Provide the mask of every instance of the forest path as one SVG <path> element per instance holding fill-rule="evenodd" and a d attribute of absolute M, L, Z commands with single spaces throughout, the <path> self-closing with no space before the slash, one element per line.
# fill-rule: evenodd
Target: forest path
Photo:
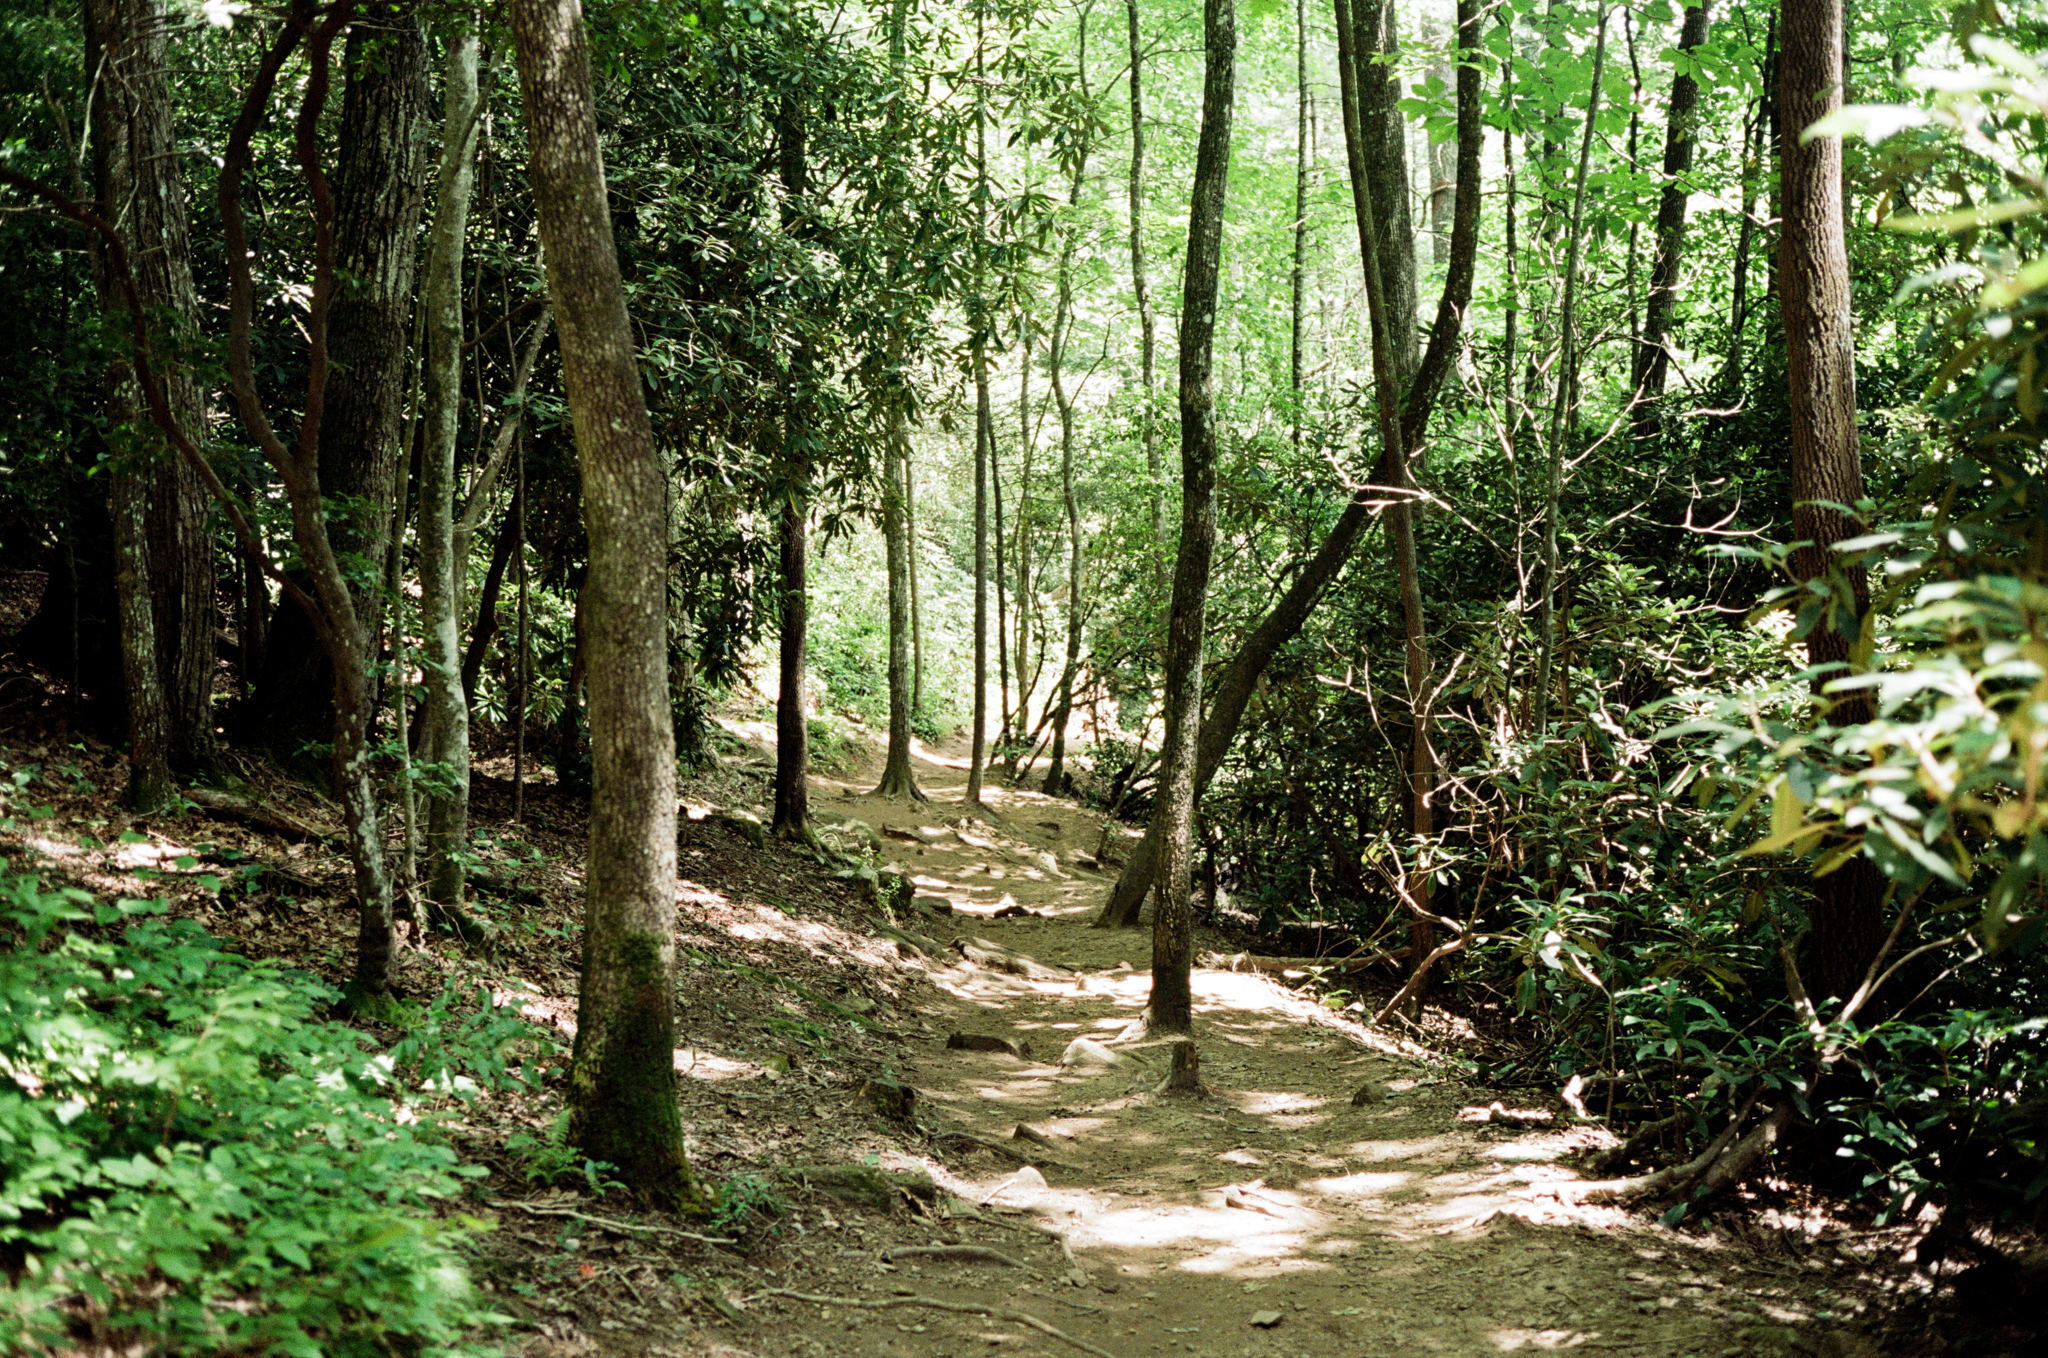
<path fill-rule="evenodd" d="M 754 1352 L 932 1357 L 973 1353 L 1074 1354 L 1082 1348 L 1012 1323 L 879 1301 L 909 1295 L 1029 1313 L 1115 1358 L 1176 1354 L 1325 1358 L 1566 1350 L 1679 1355 L 1876 1354 L 1879 1350 L 1844 1322 L 1871 1301 L 1833 1250 L 1770 1255 L 1725 1234 L 1670 1231 L 1614 1209 L 1577 1206 L 1545 1189 L 1577 1180 L 1563 1160 L 1596 1132 L 1483 1120 L 1495 1095 L 1460 1084 L 1450 1063 L 1339 1017 L 1261 975 L 1201 967 L 1192 978 L 1206 1097 L 1159 1095 L 1169 1053 L 1136 1030 L 1149 988 L 1149 937 L 1088 926 L 1112 879 L 1073 861 L 1096 848 L 1102 818 L 1065 800 L 989 783 L 983 811 L 964 805 L 964 758 L 920 748 L 916 772 L 932 802 L 916 807 L 865 796 L 874 776 L 814 779 L 814 811 L 869 823 L 925 895 L 945 898 L 954 913 L 907 926 L 943 939 L 981 940 L 1060 970 L 1036 979 L 949 955 L 928 964 L 943 998 L 917 1016 L 931 1040 L 908 1044 L 898 1067 L 945 1159 L 937 1177 L 981 1209 L 948 1210 L 938 1242 L 989 1246 L 1044 1261 L 1028 1272 L 962 1256 L 873 1265 L 850 1249 L 795 1289 L 869 1300 L 866 1309 L 781 1299 L 755 1307 Z M 1022 1054 L 946 1047 L 952 1033 L 1013 1042 Z"/>

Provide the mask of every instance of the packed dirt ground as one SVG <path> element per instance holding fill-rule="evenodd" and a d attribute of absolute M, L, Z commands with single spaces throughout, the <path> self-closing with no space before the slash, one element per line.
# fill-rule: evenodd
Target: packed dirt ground
<path fill-rule="evenodd" d="M 1326 1007 L 1298 978 L 1255 969 L 1242 940 L 1202 931 L 1194 982 L 1204 1095 L 1159 1093 L 1170 1051 L 1144 1036 L 1149 937 L 1089 927 L 1128 832 L 1069 802 L 991 783 L 983 811 L 963 806 L 964 760 L 919 746 L 917 772 L 930 801 L 915 806 L 868 797 L 872 768 L 814 776 L 811 802 L 826 837 L 909 873 L 917 896 L 889 918 L 854 869 L 760 835 L 768 752 L 754 745 L 687 787 L 681 833 L 680 1095 L 694 1164 L 727 1193 L 712 1222 L 656 1219 L 547 1148 L 574 1022 L 583 807 L 542 781 L 524 789 L 525 823 L 512 823 L 509 759 L 479 763 L 480 907 L 502 930 L 488 958 L 413 931 L 403 977 L 415 997 L 458 984 L 537 1025 L 521 1058 L 544 1073 L 542 1090 L 475 1100 L 452 1128 L 463 1153 L 494 1170 L 471 1211 L 493 1218 L 478 1271 L 516 1321 L 503 1340 L 522 1353 L 751 1356 L 1202 1355 L 1304 1358 L 1559 1351 L 1746 1356 L 2036 1352 L 2024 1309 L 1927 1300 L 1929 1278 L 1898 1260 L 1912 1230 L 1871 1231 L 1782 1181 L 1682 1229 L 1575 1200 L 1576 1159 L 1613 1138 L 1560 1102 L 1470 1084 L 1481 1038 L 1450 1015 L 1433 1014 L 1428 1046 Z M 160 891 L 235 945 L 342 976 L 353 929 L 345 873 L 316 797 L 252 765 L 233 805 L 134 825 L 113 806 L 122 773 L 114 753 L 72 732 L 56 701 L 17 687 L 0 710 L 0 753 L 14 789 L 0 848 L 10 863 L 122 895 Z M 241 895 L 197 889 L 190 876 L 224 860 L 246 864 Z"/>

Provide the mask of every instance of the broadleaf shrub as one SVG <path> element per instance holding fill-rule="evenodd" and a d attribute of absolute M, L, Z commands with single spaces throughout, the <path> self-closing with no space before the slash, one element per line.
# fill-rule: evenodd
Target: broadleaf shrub
<path fill-rule="evenodd" d="M 92 1340 L 151 1352 L 346 1355 L 465 1352 L 471 1332 L 491 1318 L 469 1281 L 460 1245 L 482 1222 L 435 1212 L 474 1174 L 433 1136 L 434 1111 L 394 1079 L 395 1060 L 368 1050 L 364 1035 L 318 1017 L 334 993 L 313 975 L 230 954 L 193 922 L 150 919 L 162 906 L 128 901 L 110 908 L 75 890 L 45 890 L 33 876 L 0 874 L 0 1123 L 0 1352 Z"/>

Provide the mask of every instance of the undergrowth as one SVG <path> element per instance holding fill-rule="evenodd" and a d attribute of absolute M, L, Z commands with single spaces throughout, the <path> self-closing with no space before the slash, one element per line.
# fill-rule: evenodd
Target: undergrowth
<path fill-rule="evenodd" d="M 366 1035 L 322 1017 L 335 992 L 311 974 L 232 954 L 193 922 L 161 920 L 162 902 L 100 903 L 76 889 L 45 890 L 35 877 L 9 872 L 0 879 L 0 1199 L 0 1352 L 71 1344 L 156 1353 L 439 1354 L 484 1352 L 475 1336 L 498 1320 L 470 1281 L 464 1247 L 487 1223 L 450 1207 L 480 1168 L 462 1164 L 440 1135 L 441 1112 L 477 1085 L 517 1082 L 506 1060 L 515 1021 L 485 1014 L 459 1023 L 446 995 L 391 1052 L 373 1052 Z"/>

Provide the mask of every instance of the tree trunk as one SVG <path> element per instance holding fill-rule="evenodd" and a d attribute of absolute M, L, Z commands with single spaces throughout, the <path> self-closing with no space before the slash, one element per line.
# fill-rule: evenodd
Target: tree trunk
<path fill-rule="evenodd" d="M 1808 663 L 1832 669 L 1816 678 L 1816 689 L 1841 672 L 1859 650 L 1870 596 L 1863 572 L 1835 565 L 1830 548 L 1859 530 L 1856 523 L 1828 503 L 1854 505 L 1864 494 L 1857 439 L 1854 354 L 1844 222 L 1841 140 L 1834 135 L 1802 142 L 1803 130 L 1842 107 L 1842 0 L 1784 0 L 1780 57 L 1782 229 L 1780 243 L 1780 279 L 1790 405 L 1794 538 L 1807 544 L 1793 554 L 1795 575 L 1827 598 L 1807 635 Z M 1882 942 L 1881 879 L 1870 859 L 1860 856 L 1814 882 L 1809 949 L 1809 989 L 1818 996 L 1844 997 L 1854 990 Z M 1874 711 L 1867 688 L 1833 700 L 1829 719 L 1841 725 L 1870 720 Z"/>
<path fill-rule="evenodd" d="M 1655 250 L 1640 342 L 1635 352 L 1632 379 L 1637 404 L 1636 423 L 1638 438 L 1653 434 L 1664 426 L 1661 404 L 1670 366 L 1669 340 L 1680 282 L 1689 189 L 1685 181 L 1691 168 L 1694 146 L 1693 130 L 1699 98 L 1699 85 L 1687 65 L 1673 80 L 1662 168 L 1663 182 L 1655 228 Z M 1677 51 L 1689 57 L 1707 39 L 1710 6 L 1704 1 L 1686 8 Z"/>
<path fill-rule="evenodd" d="M 1166 529 L 1162 482 L 1162 459 L 1157 445 L 1154 408 L 1156 357 L 1156 318 L 1147 268 L 1143 223 L 1145 159 L 1145 136 L 1142 74 L 1144 53 L 1139 27 L 1139 0 L 1127 0 L 1130 107 L 1131 113 L 1131 157 L 1128 178 L 1128 204 L 1132 277 L 1140 325 L 1142 389 L 1140 429 L 1151 493 L 1153 577 L 1162 593 L 1166 583 L 1163 550 Z"/>
<path fill-rule="evenodd" d="M 1076 424 L 1073 394 L 1067 390 L 1064 368 L 1074 312 L 1074 259 L 1078 243 L 1077 233 L 1069 229 L 1060 256 L 1057 308 L 1048 353 L 1049 378 L 1061 424 L 1061 484 L 1069 541 L 1065 651 L 1052 722 L 1050 762 L 1041 790 L 1048 796 L 1062 795 L 1070 780 L 1065 767 L 1066 733 L 1073 714 L 1073 686 L 1078 671 L 1082 613 L 1081 600 L 1082 552 L 1081 527 L 1074 478 Z M 1085 176 L 1077 169 L 1071 181 L 1068 201 L 1071 215 L 1077 215 Z"/>
<path fill-rule="evenodd" d="M 1201 689 L 1206 598 L 1216 539 L 1214 496 L 1218 440 L 1216 424 L 1213 353 L 1233 111 L 1236 34 L 1233 0 L 1206 0 L 1203 110 L 1191 203 L 1179 346 L 1182 483 L 1181 527 L 1168 625 L 1165 683 L 1165 730 L 1155 826 L 1162 848 L 1153 937 L 1151 1025 L 1155 1032 L 1186 1033 L 1192 1030 L 1190 857 L 1201 712 Z"/>
<path fill-rule="evenodd" d="M 1417 369 L 1417 288 L 1415 237 L 1411 211 L 1407 157 L 1407 121 L 1399 106 L 1403 95 L 1396 65 L 1400 54 L 1394 0 L 1352 0 L 1354 66 L 1365 172 L 1377 209 L 1377 249 L 1386 296 L 1390 352 L 1403 388 Z"/>
<path fill-rule="evenodd" d="M 808 730 L 804 698 L 807 671 L 808 588 L 807 558 L 812 468 L 807 422 L 812 375 L 810 350 L 806 343 L 791 356 L 789 377 L 784 386 L 783 425 L 776 439 L 779 456 L 771 459 L 787 477 L 780 508 L 780 680 L 777 710 L 777 751 L 773 827 L 776 834 L 808 845 L 814 840 L 808 822 Z M 783 197 L 782 226 L 786 235 L 800 235 L 800 206 L 807 190 L 806 126 L 798 99 L 787 97 L 776 120 Z"/>
<path fill-rule="evenodd" d="M 1310 133 L 1310 110 L 1312 101 L 1308 65 L 1307 0 L 1296 0 L 1297 146 L 1292 268 L 1291 273 L 1290 384 L 1293 405 L 1290 424 L 1291 445 L 1297 454 L 1300 450 L 1305 420 L 1305 338 L 1309 202 L 1311 154 Z"/>
<path fill-rule="evenodd" d="M 911 762 L 912 685 L 910 647 L 909 544 L 906 509 L 911 443 L 904 397 L 894 396 L 890 401 L 888 441 L 885 451 L 885 480 L 883 512 L 889 611 L 889 649 L 887 669 L 890 715 L 885 767 L 874 795 L 917 802 L 929 800 L 916 782 Z"/>
<path fill-rule="evenodd" d="M 1274 656 L 1298 632 L 1349 557 L 1380 502 L 1380 491 L 1368 488 L 1355 493 L 1315 553 L 1293 575 L 1288 589 L 1243 643 L 1217 683 L 1201 727 L 1196 796 L 1205 788 L 1227 754 L 1257 681 Z M 1484 131 L 1480 118 L 1478 66 L 1480 0 L 1459 0 L 1459 41 L 1467 56 L 1459 70 L 1459 135 L 1457 201 L 1453 231 L 1453 254 L 1430 340 L 1402 411 L 1401 426 L 1404 447 L 1420 443 L 1438 385 L 1451 366 L 1473 280 L 1477 248 L 1480 189 L 1480 153 Z M 1135 926 L 1158 867 L 1158 841 L 1149 829 L 1133 852 L 1095 923 L 1098 928 Z"/>
<path fill-rule="evenodd" d="M 463 905 L 470 773 L 468 708 L 461 675 L 460 605 L 466 561 L 456 553 L 454 507 L 456 491 L 462 355 L 461 270 L 474 168 L 474 131 L 481 105 L 478 87 L 479 41 L 463 15 L 448 35 L 443 107 L 444 130 L 423 302 L 426 347 L 422 375 L 424 443 L 420 479 L 419 558 L 426 700 L 425 759 L 442 766 L 441 776 L 429 782 L 426 846 L 429 859 L 426 900 L 446 916 L 457 917 Z"/>
<path fill-rule="evenodd" d="M 112 488 L 117 573 L 122 587 L 140 590 L 133 600 L 121 596 L 125 687 L 140 682 L 147 691 L 130 697 L 131 743 L 137 724 L 155 733 L 131 748 L 131 807 L 155 809 L 169 794 L 171 769 L 191 774 L 211 766 L 216 757 L 212 705 L 215 653 L 214 546 L 206 523 L 211 498 L 199 476 L 155 437 L 132 449 Z M 85 7 L 87 72 L 94 78 L 91 127 L 99 214 L 122 233 L 141 301 L 182 331 L 196 328 L 199 306 L 193 277 L 185 193 L 177 162 L 167 70 L 167 19 L 161 0 L 91 0 Z M 162 375 L 172 415 L 191 431 L 205 426 L 205 392 L 182 367 L 170 366 Z M 131 376 L 116 376 L 108 398 L 111 428 L 145 429 L 151 417 Z M 111 314 L 120 311 L 119 291 L 101 267 L 101 295 Z M 146 772 L 134 763 L 137 754 L 164 764 Z M 160 352 L 175 352 L 180 336 L 167 336 Z M 133 606 L 149 614 L 129 618 Z"/>
<path fill-rule="evenodd" d="M 648 421 L 613 240 L 579 0 L 513 0 L 511 16 L 529 137 L 531 177 L 579 456 L 590 553 L 587 681 L 594 758 L 584 956 L 569 1100 L 568 1142 L 584 1155 L 610 1162 L 624 1181 L 658 1205 L 703 1208 L 710 1204 L 684 1153 L 674 1073 L 675 772 L 666 675 L 666 474 Z"/>
<path fill-rule="evenodd" d="M 972 374 L 976 390 L 976 433 L 974 475 L 974 575 L 975 583 L 972 735 L 969 772 L 963 800 L 969 808 L 981 806 L 987 739 L 987 635 L 988 628 L 987 533 L 987 478 L 993 438 L 986 345 L 989 311 L 986 293 L 987 217 L 986 83 L 984 79 L 985 12 L 978 10 L 975 59 L 977 210 L 974 241 L 975 251 L 974 293 L 970 321 L 974 331 L 970 346 Z"/>
<path fill-rule="evenodd" d="M 1384 470 L 1397 498 L 1388 511 L 1405 634 L 1405 664 L 1410 720 L 1408 823 L 1413 841 L 1419 845 L 1433 833 L 1432 803 L 1435 769 L 1427 686 L 1427 640 L 1414 538 L 1415 511 L 1409 495 L 1409 456 L 1401 398 L 1415 361 L 1402 338 L 1404 319 L 1413 319 L 1412 299 L 1403 307 L 1399 278 L 1405 270 L 1412 289 L 1414 254 L 1409 230 L 1391 230 L 1383 215 L 1390 194 L 1398 206 L 1394 227 L 1405 226 L 1405 166 L 1388 167 L 1384 139 L 1373 135 L 1399 112 L 1391 105 L 1398 92 L 1392 82 L 1367 78 L 1379 67 L 1371 58 L 1375 51 L 1392 46 L 1390 3 L 1383 23 L 1359 18 L 1355 29 L 1346 23 L 1347 0 L 1336 0 L 1340 37 L 1339 60 L 1348 154 L 1367 295 Z M 1420 964 L 1433 948 L 1427 865 L 1420 863 L 1400 875 L 1400 894 L 1411 915 L 1411 956 Z M 1380 1 L 1365 0 L 1364 11 Z"/>
<path fill-rule="evenodd" d="M 323 498 L 367 507 L 362 513 L 337 515 L 328 532 L 340 560 L 384 561 L 392 487 L 398 467 L 409 317 L 414 300 L 418 234 L 427 180 L 423 130 L 429 105 L 425 48 L 412 0 L 363 5 L 344 52 L 346 84 L 338 138 L 339 155 L 334 194 L 336 270 L 348 282 L 336 290 L 327 339 L 333 367 L 320 419 L 319 478 Z M 333 716 L 322 697 L 332 681 L 311 620 L 301 610 L 282 609 L 276 619 L 253 709 L 260 739 L 278 753 L 293 756 L 307 741 L 321 739 Z M 351 587 L 354 609 L 362 616 L 362 645 L 373 645 L 382 604 L 375 584 Z"/>
<path fill-rule="evenodd" d="M 1570 212 L 1570 236 L 1561 293 L 1559 330 L 1560 344 L 1550 428 L 1543 554 L 1544 582 L 1538 606 L 1538 671 L 1535 689 L 1533 729 L 1537 740 L 1545 739 L 1549 725 L 1551 680 L 1557 646 L 1556 600 L 1558 567 L 1558 524 L 1563 486 L 1565 422 L 1576 374 L 1575 298 L 1582 245 L 1582 221 L 1605 50 L 1606 12 L 1603 8 L 1597 36 L 1576 181 Z"/>

